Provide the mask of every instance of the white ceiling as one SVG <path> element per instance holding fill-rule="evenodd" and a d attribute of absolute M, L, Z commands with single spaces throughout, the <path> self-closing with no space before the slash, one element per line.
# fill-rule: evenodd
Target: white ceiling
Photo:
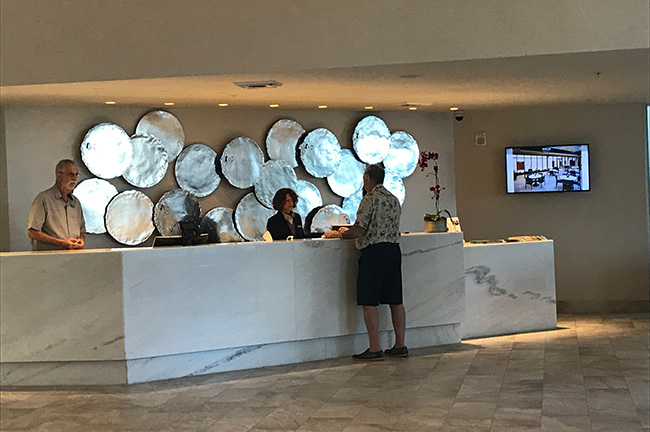
<path fill-rule="evenodd" d="M 102 104 L 107 100 L 114 100 L 119 105 L 157 107 L 166 102 L 174 102 L 176 106 L 215 106 L 219 103 L 228 103 L 230 107 L 266 107 L 270 104 L 278 104 L 284 109 L 313 109 L 322 104 L 331 109 L 356 110 L 372 105 L 375 110 L 405 109 L 404 104 L 416 104 L 419 110 L 446 111 L 452 106 L 471 109 L 549 104 L 586 103 L 650 103 L 650 49 L 628 50 L 430 63 L 315 70 L 301 72 L 246 75 L 228 75 L 20 86 L 1 87 L 2 103 L 49 104 Z M 278 88 L 245 90 L 234 85 L 233 81 L 252 81 L 275 80 L 284 83 Z"/>

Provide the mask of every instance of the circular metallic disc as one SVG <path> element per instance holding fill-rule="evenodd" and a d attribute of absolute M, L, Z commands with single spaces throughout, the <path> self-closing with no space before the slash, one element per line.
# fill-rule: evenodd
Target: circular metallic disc
<path fill-rule="evenodd" d="M 343 209 L 350 219 L 350 223 L 355 223 L 357 211 L 363 196 L 363 189 L 360 190 L 352 194 L 348 197 L 344 198 L 342 205 Z"/>
<path fill-rule="evenodd" d="M 311 233 L 323 233 L 332 229 L 332 226 L 336 224 L 349 224 L 350 221 L 345 211 L 338 205 L 331 204 L 323 207 L 316 213 L 312 221 L 311 228 Z"/>
<path fill-rule="evenodd" d="M 130 245 L 137 245 L 145 241 L 150 237 L 154 230 L 154 226 L 152 222 L 153 203 L 144 193 L 134 190 L 127 190 L 115 196 L 108 205 L 106 209 L 105 223 L 108 233 L 117 241 L 123 244 Z"/>
<path fill-rule="evenodd" d="M 168 192 L 163 195 L 155 206 L 154 211 L 154 223 L 159 232 L 163 235 L 177 235 L 181 234 L 180 228 L 177 222 L 186 221 L 193 222 L 199 225 L 201 209 L 197 198 L 190 193 L 180 189 L 176 189 Z"/>
<path fill-rule="evenodd" d="M 409 134 L 403 131 L 397 131 L 390 136 L 390 150 L 383 162 L 385 168 L 393 172 L 403 178 L 410 176 L 416 170 L 419 154 L 419 148 L 415 139 Z"/>
<path fill-rule="evenodd" d="M 234 213 L 232 209 L 224 207 L 216 207 L 207 212 L 201 223 L 201 232 L 210 234 L 214 233 L 216 235 L 216 239 L 219 243 L 236 242 L 242 242 L 244 240 L 235 229 L 234 222 Z"/>
<path fill-rule="evenodd" d="M 259 177 L 254 181 L 255 194 L 259 201 L 265 206 L 269 208 L 273 208 L 272 201 L 275 194 L 280 188 L 289 188 L 295 191 L 296 188 L 297 178 L 293 168 L 286 162 L 277 160 L 272 160 L 263 164 L 261 168 Z"/>
<path fill-rule="evenodd" d="M 217 172 L 216 162 L 217 160 L 217 153 L 209 147 L 203 144 L 194 144 L 185 148 L 178 157 L 175 166 L 175 173 L 176 179 L 180 187 L 198 197 L 204 197 L 210 194 L 217 188 L 220 183 L 221 179 Z"/>
<path fill-rule="evenodd" d="M 295 191 L 299 198 L 294 211 L 301 215 L 304 223 L 306 217 L 313 208 L 322 206 L 322 197 L 320 191 L 315 185 L 308 181 L 299 179 L 297 182 Z"/>
<path fill-rule="evenodd" d="M 284 119 L 276 122 L 269 131 L 266 138 L 266 147 L 270 158 L 276 160 L 281 160 L 286 162 L 293 168 L 297 167 L 298 163 L 296 159 L 296 150 L 299 139 L 304 135 L 305 131 L 303 127 L 298 123 L 292 120 Z"/>
<path fill-rule="evenodd" d="M 327 129 L 319 128 L 309 133 L 300 146 L 300 154 L 301 160 L 308 173 L 317 178 L 323 178 L 332 175 L 336 170 L 340 163 L 341 157 L 341 147 L 335 135 Z"/>
<path fill-rule="evenodd" d="M 141 118 L 136 127 L 136 134 L 145 134 L 152 135 L 159 139 L 163 144 L 168 156 L 168 162 L 174 161 L 183 149 L 185 141 L 185 134 L 182 126 L 178 119 L 169 112 L 159 110 L 157 111 L 152 111 L 146 114 Z"/>
<path fill-rule="evenodd" d="M 85 136 L 81 144 L 81 156 L 84 163 L 93 175 L 105 179 L 110 179 L 121 176 L 130 164 L 132 157 L 133 149 L 130 138 L 122 128 L 117 125 L 110 123 L 101 123 L 90 129 Z"/>
<path fill-rule="evenodd" d="M 113 197 L 118 194 L 117 188 L 107 181 L 99 179 L 93 178 L 82 181 L 76 187 L 72 193 L 79 199 L 81 204 L 85 221 L 86 232 L 93 234 L 101 234 L 106 233 L 105 220 L 106 207 Z"/>
<path fill-rule="evenodd" d="M 231 184 L 238 188 L 244 189 L 252 186 L 259 175 L 264 160 L 264 156 L 262 151 L 255 141 L 247 137 L 238 137 L 229 142 L 224 149 L 220 160 L 222 173 Z"/>
<path fill-rule="evenodd" d="M 398 198 L 400 205 L 403 205 L 405 200 L 406 194 L 405 186 L 401 177 L 395 173 L 389 170 L 385 170 L 385 176 L 383 184 L 385 188 Z"/>
<path fill-rule="evenodd" d="M 251 192 L 244 196 L 235 209 L 235 222 L 237 230 L 244 239 L 251 241 L 263 241 L 263 235 L 266 231 L 266 225 L 269 218 L 275 214 L 275 211 L 267 208 L 261 204 L 255 197 L 254 193 Z"/>
<path fill-rule="evenodd" d="M 133 153 L 131 162 L 122 175 L 126 181 L 135 187 L 144 188 L 152 187 L 163 179 L 168 167 L 168 159 L 166 151 L 161 141 L 151 135 L 132 135 L 131 140 L 133 148 Z"/>
<path fill-rule="evenodd" d="M 366 165 L 356 159 L 351 150 L 345 149 L 341 149 L 341 161 L 335 172 L 331 175 L 327 177 L 327 182 L 334 193 L 342 197 L 347 197 L 359 190 L 363 187 L 363 175 Z"/>
<path fill-rule="evenodd" d="M 356 153 L 361 160 L 369 164 L 381 163 L 388 154 L 390 146 L 389 137 L 390 139 L 390 132 L 384 121 L 374 116 L 367 116 L 358 123 L 353 134 L 353 145 Z"/>

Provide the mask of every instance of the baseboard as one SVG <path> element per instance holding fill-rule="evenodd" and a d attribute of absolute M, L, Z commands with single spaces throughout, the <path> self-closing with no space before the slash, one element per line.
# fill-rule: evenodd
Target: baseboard
<path fill-rule="evenodd" d="M 645 300 L 633 301 L 616 300 L 610 301 L 593 301 L 571 300 L 569 301 L 557 301 L 557 309 L 558 313 L 569 314 L 584 314 L 597 313 L 601 314 L 614 313 L 646 313 L 650 312 L 650 301 Z"/>

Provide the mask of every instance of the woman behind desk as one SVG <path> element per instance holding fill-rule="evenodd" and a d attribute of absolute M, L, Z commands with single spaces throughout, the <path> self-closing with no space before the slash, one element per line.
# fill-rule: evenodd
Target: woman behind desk
<path fill-rule="evenodd" d="M 298 200 L 297 194 L 291 188 L 282 188 L 276 192 L 272 202 L 273 208 L 278 211 L 275 215 L 268 219 L 266 227 L 274 240 L 286 240 L 290 235 L 297 239 L 305 238 L 305 236 L 300 215 L 294 212 L 293 210 Z"/>

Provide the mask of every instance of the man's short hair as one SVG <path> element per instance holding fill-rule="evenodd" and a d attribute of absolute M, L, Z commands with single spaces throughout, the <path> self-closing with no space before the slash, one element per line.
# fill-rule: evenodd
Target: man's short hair
<path fill-rule="evenodd" d="M 61 159 L 56 165 L 55 169 L 55 173 L 62 173 L 65 171 L 65 167 L 69 164 L 72 164 L 76 166 L 76 164 L 73 160 L 67 159 Z"/>
<path fill-rule="evenodd" d="M 364 174 L 368 175 L 369 179 L 373 182 L 379 184 L 383 184 L 384 178 L 384 168 L 377 164 L 373 164 L 367 166 L 364 172 Z"/>

